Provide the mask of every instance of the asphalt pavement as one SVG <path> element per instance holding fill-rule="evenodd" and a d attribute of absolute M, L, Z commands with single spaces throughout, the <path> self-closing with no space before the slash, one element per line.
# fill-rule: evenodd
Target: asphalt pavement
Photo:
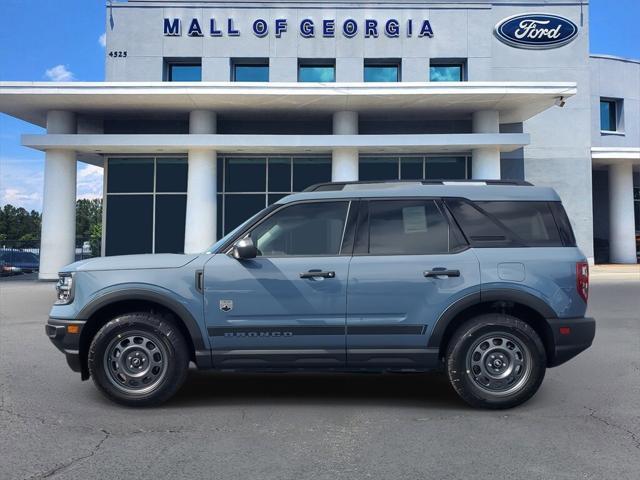
<path fill-rule="evenodd" d="M 155 409 L 127 409 L 103 399 L 90 381 L 82 382 L 44 335 L 44 323 L 55 294 L 53 284 L 18 277 L 0 282 L 0 479 L 50 478 L 55 479 L 165 479 L 377 479 L 640 479 L 640 275 L 614 272 L 593 277 L 589 314 L 598 318 L 595 345 L 566 365 L 549 370 L 539 393 L 525 405 L 508 411 L 473 410 L 460 401 L 441 374 L 332 375 L 320 374 L 231 374 L 191 371 L 187 383 L 172 401 Z"/>

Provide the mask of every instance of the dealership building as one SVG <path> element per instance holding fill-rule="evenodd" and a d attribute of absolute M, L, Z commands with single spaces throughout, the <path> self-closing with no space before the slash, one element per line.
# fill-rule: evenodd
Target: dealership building
<path fill-rule="evenodd" d="M 480 179 L 522 180 L 557 189 L 571 220 L 580 248 L 594 262 L 637 263 L 636 236 L 640 228 L 640 61 L 589 53 L 589 10 L 588 1 L 555 0 L 375 1 L 338 0 L 244 1 L 194 0 L 129 0 L 106 4 L 106 80 L 102 82 L 0 82 L 0 111 L 47 129 L 42 134 L 22 136 L 23 145 L 46 153 L 41 248 L 41 279 L 55 278 L 60 267 L 74 260 L 75 240 L 76 161 L 104 167 L 103 255 L 202 251 L 249 216 L 286 195 L 320 182 L 365 180 Z"/>

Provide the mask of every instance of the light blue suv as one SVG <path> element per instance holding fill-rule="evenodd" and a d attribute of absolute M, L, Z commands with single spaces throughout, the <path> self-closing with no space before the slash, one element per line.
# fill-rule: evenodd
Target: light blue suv
<path fill-rule="evenodd" d="M 110 398 L 125 405 L 153 405 L 169 399 L 184 383 L 190 361 L 202 369 L 237 371 L 338 371 L 363 372 L 444 370 L 457 393 L 472 406 L 507 409 L 527 401 L 539 388 L 546 370 L 567 361 L 592 344 L 596 321 L 585 317 L 588 293 L 588 264 L 576 244 L 568 218 L 555 191 L 521 182 L 489 181 L 474 182 L 418 181 L 412 182 L 336 183 L 318 185 L 282 199 L 254 216 L 200 255 L 137 255 L 91 259 L 68 265 L 60 274 L 57 299 L 45 329 L 54 344 L 66 354 L 69 365 L 85 379 L 92 377 L 97 387 Z"/>

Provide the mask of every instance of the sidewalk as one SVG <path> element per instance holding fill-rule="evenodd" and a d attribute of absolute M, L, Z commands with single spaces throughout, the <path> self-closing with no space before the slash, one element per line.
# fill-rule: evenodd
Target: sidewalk
<path fill-rule="evenodd" d="M 600 264 L 590 266 L 590 275 L 593 277 L 612 277 L 614 276 L 640 280 L 640 264 Z"/>

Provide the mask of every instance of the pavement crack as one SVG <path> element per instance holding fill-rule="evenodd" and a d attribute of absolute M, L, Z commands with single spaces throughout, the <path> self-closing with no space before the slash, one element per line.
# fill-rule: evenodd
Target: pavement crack
<path fill-rule="evenodd" d="M 16 418 L 23 420 L 32 421 L 36 421 L 44 425 L 47 424 L 47 419 L 33 415 L 26 415 L 19 413 L 7 408 L 3 404 L 0 408 L 0 412 L 5 413 Z"/>
<path fill-rule="evenodd" d="M 105 441 L 111 436 L 110 432 L 104 429 L 99 429 L 103 434 L 103 436 L 88 453 L 79 457 L 73 458 L 64 463 L 57 466 L 43 473 L 38 473 L 27 478 L 26 480 L 51 478 L 66 471 L 74 465 L 95 455 L 102 446 Z"/>
<path fill-rule="evenodd" d="M 590 411 L 589 416 L 595 420 L 611 428 L 619 430 L 629 435 L 636 449 L 640 449 L 640 439 L 638 434 L 631 430 L 610 421 L 605 418 L 598 415 L 596 410 L 588 407 L 583 407 Z"/>

